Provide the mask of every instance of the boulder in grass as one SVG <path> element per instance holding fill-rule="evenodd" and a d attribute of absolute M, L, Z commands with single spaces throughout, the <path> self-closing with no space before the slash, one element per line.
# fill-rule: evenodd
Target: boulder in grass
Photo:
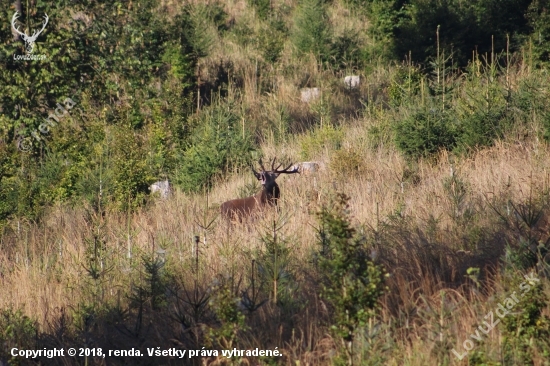
<path fill-rule="evenodd" d="M 347 75 L 344 79 L 344 83 L 347 88 L 350 89 L 354 89 L 359 87 L 360 85 L 360 76 L 352 75 L 348 76 Z"/>
<path fill-rule="evenodd" d="M 319 88 L 315 87 L 316 88 L 305 88 L 301 90 L 301 101 L 304 103 L 310 103 L 319 99 L 321 95 L 321 92 Z"/>
<path fill-rule="evenodd" d="M 150 186 L 150 190 L 153 195 L 155 192 L 159 192 L 159 194 L 162 199 L 166 199 L 169 198 L 171 191 L 170 185 L 168 180 L 163 180 L 165 181 L 159 181 L 154 183 Z"/>

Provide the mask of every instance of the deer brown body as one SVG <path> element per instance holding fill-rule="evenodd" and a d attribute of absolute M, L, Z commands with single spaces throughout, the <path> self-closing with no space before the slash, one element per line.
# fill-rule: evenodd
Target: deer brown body
<path fill-rule="evenodd" d="M 292 165 L 291 163 L 285 170 L 278 170 L 281 165 L 274 169 L 275 159 L 274 157 L 270 171 L 266 170 L 260 158 L 259 163 L 262 169 L 258 174 L 251 165 L 255 177 L 262 183 L 262 191 L 253 196 L 240 199 L 236 199 L 225 202 L 221 205 L 221 215 L 228 219 L 238 219 L 239 221 L 255 212 L 259 211 L 266 206 L 276 206 L 277 202 L 280 197 L 280 189 L 275 180 L 281 174 L 288 174 L 299 173 L 298 169 L 288 170 Z"/>

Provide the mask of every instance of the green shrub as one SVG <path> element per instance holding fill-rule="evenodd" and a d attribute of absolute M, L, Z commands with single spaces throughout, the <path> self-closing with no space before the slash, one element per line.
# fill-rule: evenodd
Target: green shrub
<path fill-rule="evenodd" d="M 548 202 L 548 192 L 544 191 L 539 197 L 533 196 L 533 187 L 531 187 L 529 197 L 521 202 L 515 202 L 511 199 L 506 202 L 506 209 L 502 208 L 493 207 L 493 209 L 504 222 L 513 239 L 507 243 L 505 261 L 511 267 L 518 268 L 523 270 L 531 268 L 539 262 L 550 252 L 550 242 L 545 236 L 544 226 L 545 222 L 545 215 L 549 207 Z M 508 212 L 512 212 L 511 216 Z"/>
<path fill-rule="evenodd" d="M 8 364 L 19 365 L 19 361 L 16 356 L 12 358 L 10 351 L 15 347 L 21 349 L 34 349 L 38 348 L 36 343 L 37 339 L 36 338 L 38 331 L 36 322 L 24 315 L 21 310 L 14 311 L 11 307 L 6 309 L 0 310 L 0 359 L 7 360 Z"/>
<path fill-rule="evenodd" d="M 258 193 L 261 189 L 261 188 L 256 178 L 253 179 L 255 180 L 251 180 L 250 183 L 246 183 L 243 187 L 239 187 L 238 194 L 238 198 L 244 198 L 252 196 Z M 252 174 L 249 175 L 252 176 Z"/>
<path fill-rule="evenodd" d="M 34 157 L 17 151 L 13 155 L 14 161 L 6 161 L 0 172 L 0 219 L 5 219 L 15 215 L 36 219 L 43 211 L 45 204 L 50 203 L 47 196 L 48 192 L 43 191 L 44 188 L 50 188 L 49 183 L 53 181 L 39 178 L 41 171 L 41 167 L 34 161 Z M 11 169 L 16 166 L 18 169 Z M 51 180 L 54 177 L 50 176 Z"/>
<path fill-rule="evenodd" d="M 340 148 L 345 133 L 339 128 L 326 123 L 324 126 L 315 129 L 304 136 L 301 140 L 301 157 L 304 159 L 310 159 L 325 149 L 333 149 L 335 150 Z"/>
<path fill-rule="evenodd" d="M 258 36 L 258 47 L 265 61 L 273 64 L 278 61 L 283 50 L 286 36 L 286 32 L 270 25 L 263 28 Z"/>
<path fill-rule="evenodd" d="M 220 326 L 216 327 L 210 327 L 206 336 L 208 345 L 215 349 L 231 349 L 238 340 L 240 335 L 248 330 L 245 316 L 238 306 L 239 302 L 238 289 L 238 285 L 233 278 L 224 278 L 220 275 L 213 287 L 212 285 L 212 296 L 210 297 L 209 304 L 213 311 Z"/>
<path fill-rule="evenodd" d="M 531 50 L 538 64 L 546 63 L 547 65 L 550 61 L 550 2 L 547 0 L 535 0 L 530 3 L 526 17 L 532 30 L 530 37 Z"/>
<path fill-rule="evenodd" d="M 261 286 L 263 291 L 269 294 L 269 298 L 271 302 L 286 310 L 291 310 L 296 308 L 300 305 L 297 299 L 298 295 L 297 291 L 298 287 L 293 269 L 293 248 L 283 234 L 282 229 L 285 224 L 285 217 L 281 216 L 278 221 L 273 221 L 272 224 L 264 226 L 260 239 L 263 246 L 257 253 L 258 275 L 261 282 Z"/>
<path fill-rule="evenodd" d="M 393 106 L 398 106 L 407 101 L 411 101 L 411 97 L 415 96 L 420 92 L 421 82 L 423 76 L 419 68 L 412 66 L 405 67 L 399 66 L 396 73 L 393 75 L 388 91 L 390 102 Z"/>
<path fill-rule="evenodd" d="M 450 118 L 448 112 L 431 109 L 417 112 L 396 122 L 394 125 L 395 141 L 398 148 L 408 156 L 414 157 L 425 156 L 436 153 L 442 149 L 452 150 L 456 145 L 456 129 Z"/>
<path fill-rule="evenodd" d="M 364 159 L 360 152 L 355 148 L 348 148 L 335 151 L 332 155 L 329 164 L 331 171 L 335 176 L 340 177 L 344 179 L 348 179 L 350 175 L 357 174 L 363 170 L 365 164 Z"/>
<path fill-rule="evenodd" d="M 194 78 L 195 66 L 188 54 L 185 54 L 185 49 L 180 45 L 182 44 L 168 43 L 162 55 L 162 61 L 171 66 L 169 71 L 170 77 L 175 77 L 183 83 L 182 87 L 185 88 L 190 87 Z"/>
<path fill-rule="evenodd" d="M 127 126 L 116 126 L 114 129 L 114 137 L 112 149 L 112 162 L 108 169 L 112 171 L 112 193 L 115 207 L 123 211 L 130 209 L 134 209 L 143 203 L 145 197 L 148 193 L 148 183 L 155 178 L 149 175 L 146 162 L 147 153 L 144 151 L 142 141 L 134 130 Z"/>
<path fill-rule="evenodd" d="M 206 4 L 198 3 L 192 6 L 185 8 L 184 12 L 176 17 L 174 22 L 180 36 L 180 44 L 182 48 L 183 55 L 188 55 L 194 63 L 200 58 L 208 55 L 216 39 L 218 32 L 224 30 L 225 19 L 227 15 L 221 6 L 216 1 L 211 4 Z"/>
<path fill-rule="evenodd" d="M 550 319 L 547 315 L 543 315 L 543 311 L 548 305 L 548 298 L 544 291 L 544 286 L 537 277 L 534 271 L 519 280 L 516 278 L 517 273 L 511 282 L 514 288 L 520 288 L 516 297 L 519 301 L 513 304 L 515 299 L 511 296 L 507 299 L 505 306 L 510 310 L 507 315 L 501 319 L 504 326 L 502 331 L 503 339 L 504 364 L 511 364 L 532 365 L 535 357 L 547 360 L 550 359 Z M 512 309 L 508 307 L 509 303 L 514 305 Z"/>
<path fill-rule="evenodd" d="M 374 316 L 378 300 L 385 290 L 383 283 L 385 275 L 383 269 L 370 260 L 365 243 L 365 238 L 357 234 L 351 223 L 348 204 L 349 198 L 344 194 L 337 194 L 335 198 L 318 212 L 319 227 L 318 232 L 318 240 L 320 247 L 318 258 L 318 264 L 322 281 L 321 297 L 325 299 L 333 309 L 332 324 L 331 328 L 338 337 L 342 339 L 348 360 L 353 359 L 354 352 L 352 347 L 354 338 L 358 329 L 367 325 L 368 320 Z"/>
<path fill-rule="evenodd" d="M 362 69 L 362 58 L 361 47 L 358 33 L 352 30 L 346 30 L 342 35 L 338 36 L 331 42 L 330 49 L 330 58 L 329 62 L 333 68 L 337 70 L 352 69 Z"/>
<path fill-rule="evenodd" d="M 457 137 L 457 145 L 460 150 L 466 150 L 470 148 L 489 146 L 493 144 L 496 138 L 502 137 L 505 130 L 509 123 L 504 109 L 492 109 L 488 111 L 478 111 L 468 116 L 463 117 L 459 123 L 460 125 L 460 132 Z"/>
<path fill-rule="evenodd" d="M 347 0 L 355 3 L 368 14 L 371 24 L 368 28 L 367 33 L 372 42 L 368 42 L 363 51 L 363 58 L 365 61 L 366 67 L 370 69 L 372 64 L 382 61 L 388 61 L 396 58 L 401 60 L 405 57 L 406 53 L 400 54 L 395 54 L 395 40 L 399 38 L 394 35 L 395 29 L 399 26 L 407 5 L 401 1 L 387 0 Z"/>
<path fill-rule="evenodd" d="M 271 11 L 271 0 L 248 0 L 248 3 L 256 9 L 256 12 L 258 16 L 262 19 L 267 19 Z"/>
<path fill-rule="evenodd" d="M 136 287 L 134 294 L 138 293 L 141 294 L 147 298 L 152 310 L 157 311 L 166 305 L 166 291 L 168 283 L 168 275 L 164 267 L 165 263 L 162 258 L 151 256 L 143 256 L 142 259 L 145 275 L 144 277 L 145 283 Z"/>
<path fill-rule="evenodd" d="M 550 107 L 547 100 L 547 96 L 545 92 L 548 88 L 548 78 L 546 70 L 534 70 L 531 74 L 521 80 L 518 84 L 517 88 L 510 94 L 510 105 L 508 109 L 512 112 L 515 118 L 526 126 L 529 126 L 532 121 L 541 122 L 543 139 L 550 140 Z"/>
<path fill-rule="evenodd" d="M 211 185 L 215 176 L 234 167 L 244 166 L 250 160 L 251 152 L 255 149 L 248 131 L 242 129 L 241 120 L 238 115 L 225 105 L 218 104 L 202 111 L 196 127 L 191 137 L 191 144 L 183 153 L 175 179 L 177 184 L 186 192 L 196 191 Z"/>
<path fill-rule="evenodd" d="M 382 145 L 394 144 L 394 114 L 390 111 L 378 107 L 371 104 L 367 106 L 368 110 L 364 112 L 369 115 L 372 120 L 376 121 L 376 124 L 373 124 L 367 127 L 366 132 L 366 139 L 371 147 L 375 149 Z"/>
<path fill-rule="evenodd" d="M 39 189 L 44 202 L 50 203 L 64 201 L 74 196 L 77 192 L 77 182 L 82 179 L 82 175 L 86 172 L 88 167 L 84 162 L 78 161 L 69 161 L 60 154 L 53 154 L 48 154 L 38 173 L 38 178 L 35 183 L 40 185 Z"/>
<path fill-rule="evenodd" d="M 484 0 L 466 3 L 460 1 L 418 0 L 394 2 L 405 5 L 399 17 L 400 21 L 394 23 L 393 35 L 395 36 L 395 56 L 401 59 L 411 51 L 413 60 L 423 62 L 436 55 L 438 47 L 448 55 L 453 54 L 454 62 L 464 66 L 468 63 L 474 50 L 481 55 L 490 54 L 493 49 L 497 54 L 507 49 L 507 35 L 510 35 L 509 49 L 513 51 L 518 50 L 520 45 L 519 39 L 530 32 L 525 15 L 532 0 Z M 436 39 L 436 31 L 439 26 L 439 45 Z"/>
<path fill-rule="evenodd" d="M 237 43 L 243 46 L 247 46 L 253 42 L 255 33 L 252 27 L 245 21 L 240 21 L 235 24 L 231 29 L 231 33 L 235 39 Z"/>
<path fill-rule="evenodd" d="M 474 238 L 480 233 L 476 233 L 476 227 L 471 225 L 474 218 L 474 211 L 470 204 L 468 194 L 470 189 L 467 183 L 455 171 L 451 176 L 443 178 L 443 190 L 450 204 L 450 209 L 449 216 L 459 224 L 465 236 L 471 234 Z"/>
<path fill-rule="evenodd" d="M 294 23 L 294 28 L 292 34 L 292 39 L 295 46 L 300 54 L 313 53 L 315 56 L 324 61 L 328 60 L 330 50 L 329 48 L 331 36 L 331 29 L 326 11 L 326 7 L 323 0 L 302 0 L 295 12 Z"/>
<path fill-rule="evenodd" d="M 517 109 L 526 114 L 539 113 L 543 113 L 546 111 L 550 111 L 547 101 L 547 95 L 543 92 L 548 86 L 548 77 L 545 71 L 538 72 L 534 71 L 532 74 L 524 78 L 520 81 L 518 83 L 517 89 L 512 91 L 510 97 L 510 105 L 511 109 Z"/>

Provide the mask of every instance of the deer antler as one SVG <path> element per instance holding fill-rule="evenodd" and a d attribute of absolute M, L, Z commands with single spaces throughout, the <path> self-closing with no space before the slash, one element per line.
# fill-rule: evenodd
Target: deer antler
<path fill-rule="evenodd" d="M 284 173 L 287 174 L 300 173 L 299 171 L 299 167 L 295 167 L 294 169 L 289 171 L 288 169 L 294 165 L 292 162 L 288 167 L 283 170 L 275 170 L 274 173 L 280 174 Z"/>
<path fill-rule="evenodd" d="M 258 176 L 259 174 L 254 168 L 252 164 L 250 164 L 250 168 L 251 168 L 255 176 Z"/>
<path fill-rule="evenodd" d="M 267 171 L 264 166 L 261 157 L 259 160 L 259 163 L 261 167 L 264 172 Z"/>
<path fill-rule="evenodd" d="M 282 165 L 282 163 L 281 163 L 276 167 L 278 168 L 274 168 L 275 162 L 276 162 L 276 158 L 275 156 L 272 162 L 271 168 L 273 172 L 277 171 L 277 169 L 279 169 Z"/>
<path fill-rule="evenodd" d="M 18 27 L 15 26 L 15 22 L 18 18 L 19 17 L 19 13 L 16 11 L 13 16 L 11 22 L 12 27 L 16 32 L 18 34 L 24 38 L 24 39 L 28 36 L 20 31 L 19 31 Z"/>
<path fill-rule="evenodd" d="M 45 28 L 48 23 L 49 19 L 48 15 L 46 13 L 44 17 L 45 21 L 43 24 L 42 30 L 41 28 L 40 31 L 34 31 L 32 36 L 29 38 L 33 41 L 35 41 L 38 36 Z"/>

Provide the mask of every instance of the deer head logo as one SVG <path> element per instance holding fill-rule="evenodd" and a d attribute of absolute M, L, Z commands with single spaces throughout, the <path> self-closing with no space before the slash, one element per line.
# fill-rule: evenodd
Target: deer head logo
<path fill-rule="evenodd" d="M 38 31 L 34 31 L 32 35 L 30 36 L 23 32 L 19 31 L 18 27 L 16 27 L 15 23 L 19 15 L 16 11 L 12 18 L 11 25 L 15 32 L 21 36 L 25 43 L 26 47 L 27 53 L 32 53 L 34 48 L 35 42 L 37 38 L 42 32 L 45 28 L 48 22 L 49 18 L 46 13 L 44 17 L 44 22 L 42 28 Z"/>

